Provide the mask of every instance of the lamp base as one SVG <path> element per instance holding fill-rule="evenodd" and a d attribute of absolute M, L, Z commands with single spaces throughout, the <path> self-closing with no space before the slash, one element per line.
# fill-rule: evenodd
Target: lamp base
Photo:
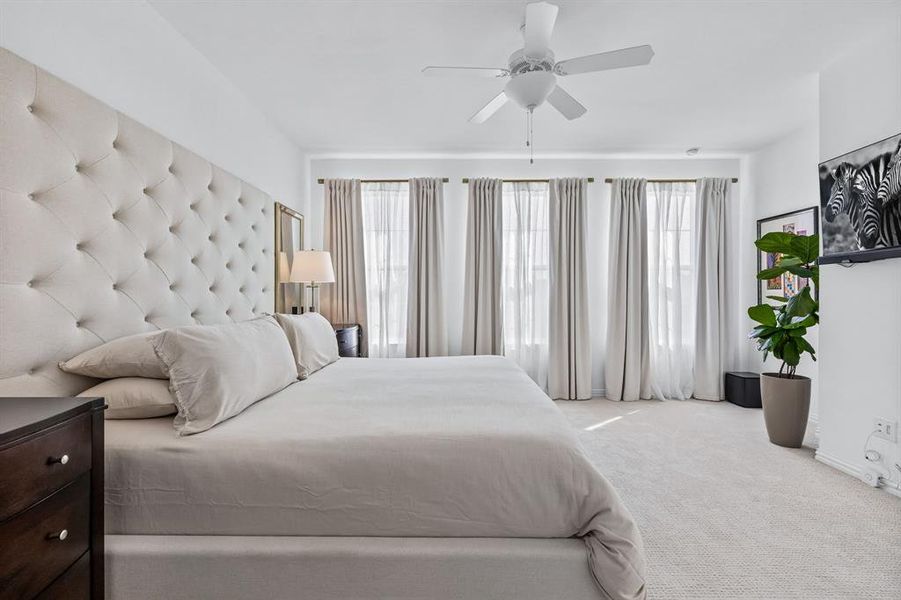
<path fill-rule="evenodd" d="M 308 310 L 310 312 L 320 312 L 320 307 L 319 302 L 320 298 L 319 291 L 320 286 L 317 282 L 312 282 L 308 284 L 311 295 L 311 299 L 310 306 Z"/>

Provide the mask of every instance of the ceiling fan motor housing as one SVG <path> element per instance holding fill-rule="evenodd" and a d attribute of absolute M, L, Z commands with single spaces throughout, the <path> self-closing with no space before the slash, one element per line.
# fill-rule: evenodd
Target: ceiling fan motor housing
<path fill-rule="evenodd" d="M 538 59 L 526 56 L 523 48 L 510 55 L 508 64 L 511 75 L 516 75 L 522 73 L 536 71 L 542 71 L 553 72 L 555 64 L 555 57 L 552 51 L 547 50 L 544 56 Z"/>

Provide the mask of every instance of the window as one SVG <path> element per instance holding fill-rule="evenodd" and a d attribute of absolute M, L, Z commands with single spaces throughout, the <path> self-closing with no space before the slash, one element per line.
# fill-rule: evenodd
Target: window
<path fill-rule="evenodd" d="M 370 357 L 404 357 L 406 353 L 409 235 L 409 190 L 407 182 L 389 183 L 364 183 L 361 188 L 362 194 L 364 241 L 367 287 L 368 349 Z"/>
<path fill-rule="evenodd" d="M 547 386 L 549 298 L 549 188 L 548 183 L 520 182 L 504 182 L 503 187 L 503 292 L 504 316 L 504 341 L 505 355 L 516 361 L 544 390 Z"/>
<path fill-rule="evenodd" d="M 693 391 L 693 373 L 695 305 L 693 295 L 695 271 L 692 223 L 695 207 L 695 185 L 690 183 L 668 182 L 649 182 L 647 188 L 648 212 L 648 256 L 650 360 L 652 376 L 652 391 L 656 398 L 690 398 Z"/>

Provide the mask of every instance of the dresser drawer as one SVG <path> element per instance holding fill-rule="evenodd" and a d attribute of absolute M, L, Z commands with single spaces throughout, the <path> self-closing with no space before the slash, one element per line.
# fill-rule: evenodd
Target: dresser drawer
<path fill-rule="evenodd" d="M 91 577 L 90 572 L 90 555 L 87 551 L 82 557 L 38 596 L 35 600 L 88 600 L 90 596 Z"/>
<path fill-rule="evenodd" d="M 85 414 L 0 452 L 0 500 L 0 522 L 24 509 L 88 471 L 91 466 L 91 444 L 92 424 L 90 415 Z"/>
<path fill-rule="evenodd" d="M 90 474 L 86 473 L 74 482 L 28 510 L 0 524 L 0 564 L 3 568 L 0 574 L 0 600 L 30 598 L 43 590 L 65 571 L 88 550 L 90 522 Z"/>

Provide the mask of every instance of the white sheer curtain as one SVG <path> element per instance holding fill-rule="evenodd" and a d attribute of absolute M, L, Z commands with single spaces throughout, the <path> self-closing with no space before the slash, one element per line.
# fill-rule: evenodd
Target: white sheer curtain
<path fill-rule="evenodd" d="M 409 238 L 409 192 L 407 182 L 392 183 L 362 183 L 363 224 L 367 287 L 368 345 L 369 357 L 404 357 L 406 352 Z"/>
<path fill-rule="evenodd" d="M 692 219 L 695 208 L 695 185 L 690 183 L 666 182 L 649 182 L 647 186 L 648 214 L 649 331 L 651 376 L 651 387 L 654 398 L 686 399 L 692 397 L 695 342 L 694 280 Z"/>
<path fill-rule="evenodd" d="M 518 363 L 542 389 L 547 390 L 549 298 L 549 189 L 547 183 L 509 182 L 503 184 L 503 291 L 504 313 L 504 354 Z"/>

